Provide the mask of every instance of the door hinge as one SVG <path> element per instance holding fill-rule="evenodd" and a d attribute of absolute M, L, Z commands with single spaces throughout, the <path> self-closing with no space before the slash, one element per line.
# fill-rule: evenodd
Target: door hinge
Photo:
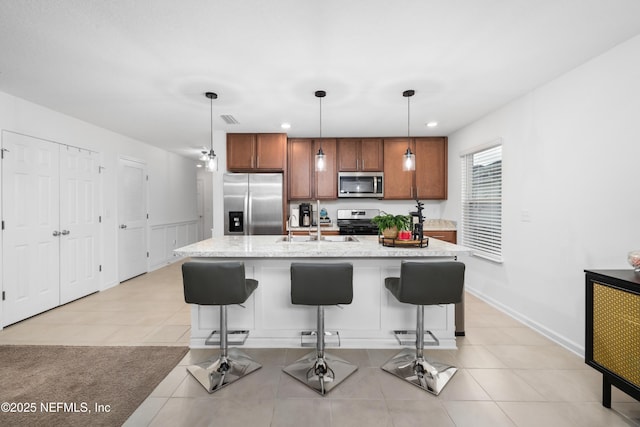
<path fill-rule="evenodd" d="M 1 229 L 4 230 L 5 228 L 5 224 L 4 220 L 2 220 Z"/>
<path fill-rule="evenodd" d="M 2 291 L 2 301 L 6 300 L 5 299 L 5 291 Z"/>
<path fill-rule="evenodd" d="M 147 258 L 149 258 L 149 252 L 147 252 Z"/>
<path fill-rule="evenodd" d="M 0 148 L 0 153 L 1 159 L 4 159 L 4 154 L 5 152 L 9 152 L 9 150 L 4 148 L 2 148 L 1 150 Z"/>
<path fill-rule="evenodd" d="M 102 265 L 99 265 L 99 272 L 102 272 Z"/>
<path fill-rule="evenodd" d="M 103 217 L 99 216 L 98 221 L 100 224 L 102 222 L 102 218 Z"/>
<path fill-rule="evenodd" d="M 146 215 L 146 219 L 149 219 L 149 215 L 148 212 Z"/>

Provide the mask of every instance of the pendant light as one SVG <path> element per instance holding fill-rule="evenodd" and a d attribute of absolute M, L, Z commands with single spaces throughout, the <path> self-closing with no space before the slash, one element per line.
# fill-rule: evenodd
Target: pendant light
<path fill-rule="evenodd" d="M 407 149 L 403 157 L 403 171 L 415 171 L 415 154 L 411 152 L 410 145 L 411 140 L 410 137 L 410 98 L 415 94 L 415 90 L 405 90 L 402 95 L 407 98 Z"/>
<path fill-rule="evenodd" d="M 318 152 L 315 157 L 315 171 L 326 171 L 326 157 L 322 149 L 322 98 L 326 96 L 326 92 L 321 90 L 315 91 L 315 95 L 319 100 L 319 125 L 320 133 L 319 131 L 320 142 L 320 146 Z"/>
<path fill-rule="evenodd" d="M 213 100 L 217 98 L 217 94 L 212 92 L 206 92 L 205 96 L 210 99 L 210 151 L 207 153 L 205 150 L 201 159 L 204 159 L 205 165 L 207 171 L 212 172 L 217 171 L 218 167 L 218 160 L 213 149 Z"/>

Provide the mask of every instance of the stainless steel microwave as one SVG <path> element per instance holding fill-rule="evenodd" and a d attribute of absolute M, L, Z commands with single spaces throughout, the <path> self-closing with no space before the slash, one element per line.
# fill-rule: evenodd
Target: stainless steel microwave
<path fill-rule="evenodd" d="M 383 198 L 384 194 L 384 181 L 383 172 L 338 172 L 338 197 L 345 198 Z"/>

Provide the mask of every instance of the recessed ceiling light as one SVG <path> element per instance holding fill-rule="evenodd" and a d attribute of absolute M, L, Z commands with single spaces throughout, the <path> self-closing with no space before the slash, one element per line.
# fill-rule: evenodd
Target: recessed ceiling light
<path fill-rule="evenodd" d="M 436 127 L 438 124 L 438 122 L 434 121 L 433 121 L 426 123 L 426 126 L 429 127 Z"/>
<path fill-rule="evenodd" d="M 286 123 L 282 123 L 281 126 L 282 129 L 290 129 L 292 124 L 284 122 Z"/>

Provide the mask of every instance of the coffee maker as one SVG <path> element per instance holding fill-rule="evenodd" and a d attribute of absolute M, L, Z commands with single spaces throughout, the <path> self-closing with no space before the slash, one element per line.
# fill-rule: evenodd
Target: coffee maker
<path fill-rule="evenodd" d="M 299 206 L 299 226 L 304 227 L 310 227 L 312 223 L 313 214 L 312 209 L 312 205 L 309 203 L 301 203 Z"/>

